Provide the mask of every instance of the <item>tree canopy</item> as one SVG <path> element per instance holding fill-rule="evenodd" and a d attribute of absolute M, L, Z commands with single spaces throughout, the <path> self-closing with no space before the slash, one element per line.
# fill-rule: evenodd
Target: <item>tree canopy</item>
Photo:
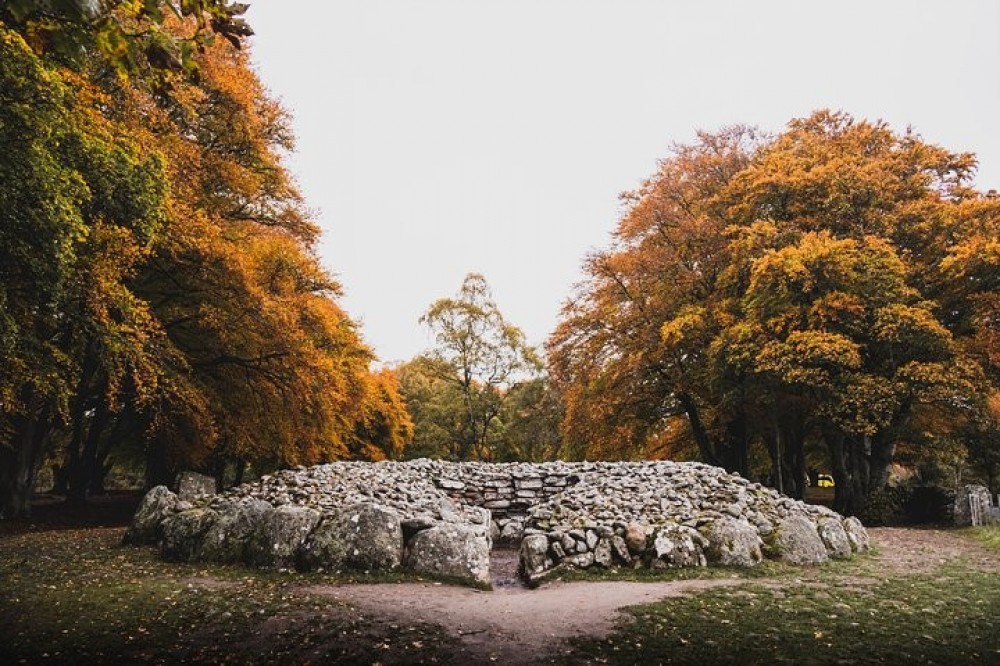
<path fill-rule="evenodd" d="M 508 404 L 511 397 L 520 394 L 524 383 L 534 378 L 541 368 L 540 362 L 519 328 L 506 321 L 494 300 L 488 284 L 482 274 L 470 273 L 464 279 L 456 297 L 437 299 L 420 319 L 434 333 L 436 345 L 424 355 L 416 358 L 399 369 L 401 384 L 415 421 L 413 455 L 432 455 L 457 460 L 492 460 L 510 457 L 508 428 L 503 417 L 510 415 Z"/>
<path fill-rule="evenodd" d="M 997 236 L 998 201 L 969 187 L 975 158 L 930 145 L 912 132 L 897 133 L 883 123 L 860 122 L 844 113 L 824 111 L 791 122 L 785 132 L 772 138 L 744 126 L 700 135 L 695 145 L 679 146 L 640 190 L 623 195 L 628 207 L 610 248 L 588 257 L 586 277 L 548 344 L 550 368 L 566 399 L 565 435 L 587 456 L 660 456 L 687 439 L 695 441 L 702 459 L 747 474 L 754 447 L 766 449 L 785 491 L 802 496 L 806 441 L 824 442 L 836 484 L 838 509 L 855 513 L 882 484 L 898 443 L 918 441 L 920 425 L 934 414 L 940 429 L 974 421 L 993 385 L 996 275 L 990 244 Z"/>
<path fill-rule="evenodd" d="M 220 472 L 224 467 L 292 465 L 353 457 L 373 459 L 399 455 L 412 426 L 393 375 L 370 370 L 374 356 L 337 302 L 340 289 L 312 251 L 319 233 L 283 165 L 281 156 L 293 147 L 286 113 L 265 91 L 234 41 L 202 39 L 189 54 L 198 70 L 157 68 L 151 77 L 107 74 L 121 65 L 101 46 L 101 26 L 149 22 L 179 44 L 204 30 L 224 33 L 212 9 L 229 3 L 103 3 L 94 19 L 72 15 L 60 3 L 19 3 L 5 7 L 0 28 L 0 286 L 0 339 L 5 361 L 0 368 L 0 515 L 25 512 L 35 472 L 44 456 L 57 460 L 70 497 L 79 500 L 98 489 L 115 453 L 145 458 L 149 483 L 169 481 L 181 466 Z M 69 60 L 37 31 L 50 24 L 86 34 L 88 42 Z"/>

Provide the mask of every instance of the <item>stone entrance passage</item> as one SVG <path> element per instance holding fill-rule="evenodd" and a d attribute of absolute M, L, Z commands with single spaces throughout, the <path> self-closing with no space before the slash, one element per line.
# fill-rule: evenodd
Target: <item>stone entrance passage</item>
<path fill-rule="evenodd" d="M 519 550 L 515 548 L 495 545 L 490 556 L 490 568 L 492 587 L 496 589 L 528 589 L 518 572 L 519 560 Z"/>

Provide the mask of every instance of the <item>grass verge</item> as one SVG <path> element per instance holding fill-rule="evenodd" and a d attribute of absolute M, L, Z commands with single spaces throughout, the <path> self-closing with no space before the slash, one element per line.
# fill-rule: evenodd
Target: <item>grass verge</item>
<path fill-rule="evenodd" d="M 628 617 L 608 639 L 575 641 L 576 659 L 586 658 L 596 663 L 637 664 L 1000 664 L 1000 575 L 988 574 L 959 562 L 948 563 L 932 575 L 908 576 L 892 580 L 862 582 L 830 570 L 796 584 L 748 584 L 735 588 L 713 590 L 630 609 Z"/>
<path fill-rule="evenodd" d="M 995 552 L 1000 552 L 1000 522 L 996 522 L 989 525 L 971 528 L 964 530 L 965 533 L 981 542 Z"/>

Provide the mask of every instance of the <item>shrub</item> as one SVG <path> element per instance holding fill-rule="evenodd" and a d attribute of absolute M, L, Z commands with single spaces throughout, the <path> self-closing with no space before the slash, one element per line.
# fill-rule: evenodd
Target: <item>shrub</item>
<path fill-rule="evenodd" d="M 951 523 L 953 519 L 953 509 L 955 498 L 954 490 L 938 486 L 920 486 L 913 488 L 906 506 L 906 515 L 909 522 L 917 524 L 939 523 Z"/>
<path fill-rule="evenodd" d="M 867 504 L 860 518 L 865 525 L 872 526 L 898 525 L 907 521 L 907 505 L 912 493 L 911 487 L 905 486 L 887 486 L 881 490 L 874 493 L 868 498 Z"/>

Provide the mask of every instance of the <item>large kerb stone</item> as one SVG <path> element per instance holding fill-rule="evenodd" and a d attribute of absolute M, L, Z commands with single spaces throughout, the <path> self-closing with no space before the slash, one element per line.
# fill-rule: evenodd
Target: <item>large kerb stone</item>
<path fill-rule="evenodd" d="M 307 569 L 337 570 L 343 568 L 362 570 L 391 570 L 400 566 L 404 547 L 403 534 L 400 518 L 395 511 L 370 503 L 360 503 L 333 513 L 325 518 L 313 532 L 303 547 L 302 562 Z"/>
<path fill-rule="evenodd" d="M 160 541 L 163 531 L 163 522 L 175 513 L 179 498 L 165 486 L 155 486 L 143 498 L 132 520 L 123 537 L 123 544 L 128 545 L 136 545 L 155 544 Z"/>
<path fill-rule="evenodd" d="M 706 554 L 709 561 L 719 565 L 745 568 L 757 566 L 763 559 L 761 547 L 763 543 L 757 529 L 747 521 L 726 516 L 711 523 L 702 530 L 708 543 Z"/>
<path fill-rule="evenodd" d="M 202 536 L 200 560 L 221 563 L 239 563 L 248 560 L 247 550 L 249 542 L 256 532 L 262 528 L 265 517 L 273 511 L 273 507 L 265 501 L 249 498 L 242 501 L 222 504 L 216 510 L 218 517 Z"/>
<path fill-rule="evenodd" d="M 260 522 L 246 544 L 247 562 L 255 566 L 269 568 L 290 568 L 295 566 L 299 550 L 319 521 L 320 515 L 316 510 L 302 506 L 284 505 L 262 514 Z"/>
<path fill-rule="evenodd" d="M 491 581 L 489 568 L 491 544 L 488 538 L 465 526 L 454 524 L 443 524 L 418 532 L 409 542 L 405 563 L 407 568 L 416 572 L 462 579 L 478 584 L 489 585 Z"/>
<path fill-rule="evenodd" d="M 778 559 L 795 565 L 813 565 L 820 564 L 828 560 L 827 550 L 817 531 L 817 525 L 801 516 L 790 516 L 784 520 L 776 527 L 773 537 L 772 546 Z"/>

